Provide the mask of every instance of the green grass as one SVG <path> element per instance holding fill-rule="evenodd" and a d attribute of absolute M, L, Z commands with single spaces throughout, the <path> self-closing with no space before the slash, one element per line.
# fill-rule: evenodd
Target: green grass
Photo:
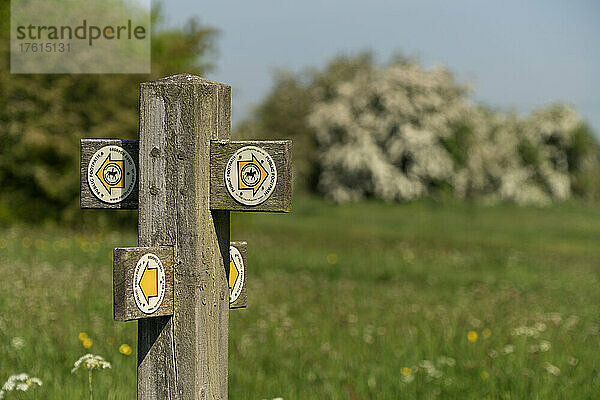
<path fill-rule="evenodd" d="M 511 206 L 441 205 L 426 202 L 402 205 L 373 202 L 337 207 L 312 198 L 298 198 L 290 215 L 236 214 L 232 219 L 232 239 L 249 241 L 248 309 L 230 312 L 229 386 L 231 399 L 452 399 L 593 399 L 600 393 L 600 289 L 600 207 L 568 203 L 542 209 Z M 85 331 L 94 342 L 89 351 L 104 356 L 114 367 L 95 374 L 95 399 L 135 399 L 136 375 L 135 353 L 125 357 L 117 349 L 124 342 L 135 348 L 136 324 L 112 322 L 111 256 L 113 247 L 136 246 L 136 232 L 89 232 L 84 234 L 61 230 L 11 227 L 0 230 L 0 384 L 11 374 L 24 371 L 41 378 L 45 384 L 22 398 L 67 399 L 86 398 L 87 376 L 69 373 L 74 361 L 86 352 L 77 336 Z M 477 340 L 469 343 L 468 332 L 477 332 Z"/>

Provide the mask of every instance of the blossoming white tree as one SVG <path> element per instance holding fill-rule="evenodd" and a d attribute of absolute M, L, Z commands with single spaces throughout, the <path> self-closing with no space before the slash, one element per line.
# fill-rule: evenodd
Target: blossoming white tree
<path fill-rule="evenodd" d="M 544 204 L 570 198 L 573 186 L 581 193 L 592 189 L 577 185 L 598 168 L 596 143 L 576 112 L 568 106 L 556 105 L 535 111 L 526 118 L 490 111 L 474 104 L 467 97 L 468 89 L 456 83 L 447 69 L 439 66 L 427 71 L 415 62 L 402 61 L 380 68 L 364 68 L 351 79 L 339 82 L 329 95 L 316 103 L 307 120 L 316 137 L 319 170 L 318 189 L 329 198 L 338 202 L 354 201 L 366 197 L 374 197 L 389 200 L 410 200 L 429 195 L 437 195 L 446 191 L 459 198 L 481 198 L 491 201 Z"/>

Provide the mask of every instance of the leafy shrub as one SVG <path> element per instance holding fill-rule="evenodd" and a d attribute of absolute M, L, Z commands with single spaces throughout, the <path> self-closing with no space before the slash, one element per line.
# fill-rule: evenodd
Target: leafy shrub
<path fill-rule="evenodd" d="M 84 137 L 136 139 L 138 135 L 138 109 L 139 83 L 167 75 L 183 72 L 201 74 L 211 66 L 205 61 L 210 53 L 215 31 L 191 20 L 183 29 L 155 29 L 152 36 L 152 75 L 11 75 L 9 63 L 9 17 L 0 20 L 0 51 L 2 58 L 0 65 L 0 188 L 0 223 L 17 219 L 29 221 L 43 220 L 73 222 L 82 218 L 103 219 L 103 212 L 87 212 L 83 215 L 79 209 L 79 139 Z M 120 218 L 131 222 L 134 211 L 110 215 L 113 222 Z M 9 1 L 0 4 L 0 15 L 8 16 Z M 157 10 L 153 18 L 154 27 L 161 22 Z"/>

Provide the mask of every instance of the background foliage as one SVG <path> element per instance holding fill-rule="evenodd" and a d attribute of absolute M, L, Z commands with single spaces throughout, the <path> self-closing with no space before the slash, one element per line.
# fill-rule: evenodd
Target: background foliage
<path fill-rule="evenodd" d="M 104 220 L 102 211 L 82 213 L 79 209 L 79 139 L 84 137 L 138 139 L 138 107 L 139 83 L 183 71 L 201 75 L 211 68 L 210 60 L 215 31 L 192 20 L 182 29 L 161 29 L 160 8 L 155 8 L 153 20 L 151 75 L 132 75 L 122 74 L 100 75 L 11 75 L 9 51 L 9 2 L 0 2 L 0 55 L 0 183 L 0 223 L 18 219 L 34 222 L 45 220 L 60 220 L 69 222 L 82 218 L 90 218 L 97 222 Z M 110 216 L 114 223 L 115 217 L 130 220 L 133 212 L 121 212 Z"/>

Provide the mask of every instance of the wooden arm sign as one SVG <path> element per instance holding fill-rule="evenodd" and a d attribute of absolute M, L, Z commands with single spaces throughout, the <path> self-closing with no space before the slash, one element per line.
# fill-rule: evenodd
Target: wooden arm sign
<path fill-rule="evenodd" d="M 210 203 L 211 209 L 243 211 L 289 212 L 291 208 L 291 141 L 287 140 L 280 141 L 211 141 L 211 192 Z"/>

